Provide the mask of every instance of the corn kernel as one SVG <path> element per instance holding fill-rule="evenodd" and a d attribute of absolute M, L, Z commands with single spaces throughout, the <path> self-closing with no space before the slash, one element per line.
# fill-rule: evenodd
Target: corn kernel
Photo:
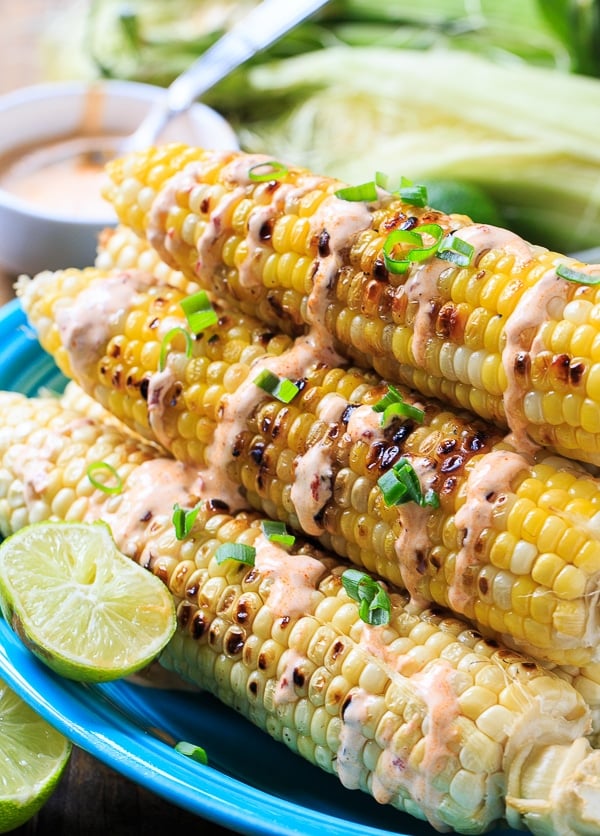
<path fill-rule="evenodd" d="M 578 638 L 583 636 L 586 631 L 586 608 L 585 603 L 581 601 L 562 600 L 557 602 L 553 617 L 553 626 L 561 633 Z"/>
<path fill-rule="evenodd" d="M 535 562 L 532 572 L 532 579 L 544 587 L 552 588 L 555 580 L 561 570 L 565 565 L 564 561 L 555 553 L 543 553 L 538 556 Z"/>

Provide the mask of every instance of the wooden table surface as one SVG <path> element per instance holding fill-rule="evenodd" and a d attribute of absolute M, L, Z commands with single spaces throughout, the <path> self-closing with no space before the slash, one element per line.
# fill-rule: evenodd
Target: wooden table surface
<path fill-rule="evenodd" d="M 80 749 L 75 748 L 68 767 L 57 790 L 39 814 L 14 832 L 18 836 L 49 834 L 56 836 L 161 836 L 170 832 L 186 832 L 225 836 L 231 832 L 211 822 L 205 822 L 185 811 L 168 803 L 122 776 Z M 39 42 L 57 10 L 66 7 L 73 0 L 0 0 L 0 94 L 42 80 Z M 0 274 L 0 304 L 12 298 L 12 277 Z"/>

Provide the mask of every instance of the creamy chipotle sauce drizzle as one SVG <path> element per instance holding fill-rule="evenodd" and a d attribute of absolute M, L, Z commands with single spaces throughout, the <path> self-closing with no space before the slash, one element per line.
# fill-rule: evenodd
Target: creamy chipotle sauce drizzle
<path fill-rule="evenodd" d="M 131 271 L 123 273 L 95 279 L 77 295 L 71 303 L 59 308 L 56 314 L 56 321 L 60 334 L 62 343 L 67 352 L 74 375 L 80 381 L 94 381 L 96 365 L 113 334 L 119 331 L 125 316 L 134 305 L 137 293 L 144 290 L 156 283 L 151 276 L 140 271 Z"/>
<path fill-rule="evenodd" d="M 178 205 L 178 195 L 182 193 L 190 193 L 202 180 L 204 176 L 214 164 L 222 164 L 232 158 L 233 152 L 214 152 L 204 161 L 190 163 L 172 176 L 164 186 L 159 190 L 152 203 L 149 213 L 146 235 L 148 241 L 159 254 L 163 260 L 170 264 L 172 260 L 171 255 L 176 256 L 180 249 L 185 253 L 187 248 L 180 236 L 168 225 L 168 217 L 174 206 Z"/>
<path fill-rule="evenodd" d="M 386 804 L 394 801 L 401 791 L 407 792 L 416 801 L 430 823 L 443 833 L 449 829 L 438 814 L 444 793 L 435 787 L 435 777 L 443 771 L 449 760 L 457 760 L 456 752 L 460 743 L 460 732 L 456 721 L 462 716 L 454 683 L 455 670 L 444 659 L 428 665 L 425 670 L 401 679 L 412 703 L 416 698 L 422 702 L 422 711 L 416 711 L 406 724 L 407 740 L 421 731 L 424 747 L 422 760 L 417 765 L 411 757 L 412 749 L 411 745 L 402 746 L 400 735 L 378 739 L 382 749 L 376 768 L 371 775 L 371 792 L 379 803 Z M 364 730 L 375 725 L 382 709 L 380 698 L 358 686 L 349 692 L 344 710 L 336 762 L 338 777 L 344 786 L 351 789 L 359 789 L 367 776 L 362 753 L 369 739 Z"/>
<path fill-rule="evenodd" d="M 440 295 L 438 285 L 441 275 L 450 268 L 448 262 L 435 256 L 412 268 L 405 283 L 404 288 L 409 303 L 417 303 L 417 309 L 412 328 L 411 349 L 415 363 L 419 366 L 425 365 L 426 351 L 429 340 L 434 336 L 435 319 L 432 315 Z M 456 234 L 460 239 L 474 247 L 473 260 L 477 261 L 485 251 L 498 248 L 503 248 L 515 256 L 519 263 L 524 264 L 532 258 L 532 248 L 518 236 L 507 230 L 487 224 L 470 224 L 459 229 Z"/>
<path fill-rule="evenodd" d="M 159 538 L 171 530 L 175 538 L 172 520 L 172 511 L 176 503 L 185 508 L 194 508 L 202 495 L 202 485 L 195 468 L 165 457 L 160 457 L 142 463 L 135 468 L 125 482 L 123 491 L 107 501 L 104 495 L 91 502 L 86 519 L 90 521 L 101 518 L 110 526 L 117 545 L 124 553 L 133 556 L 143 565 L 149 564 Z"/>
<path fill-rule="evenodd" d="M 416 726 L 420 721 L 424 744 L 424 755 L 418 766 L 410 758 L 411 750 L 395 751 L 393 746 L 386 747 L 382 754 L 382 766 L 373 777 L 372 791 L 375 798 L 382 803 L 389 803 L 398 793 L 401 788 L 407 790 L 423 811 L 431 825 L 441 832 L 449 831 L 449 827 L 443 822 L 438 813 L 444 793 L 436 788 L 435 778 L 446 766 L 449 760 L 457 760 L 456 750 L 460 742 L 460 733 L 457 722 L 461 715 L 457 695 L 452 681 L 455 675 L 454 669 L 442 659 L 429 665 L 424 671 L 416 673 L 406 679 L 406 688 L 422 700 L 424 711 L 422 715 L 415 715 L 410 722 Z"/>
<path fill-rule="evenodd" d="M 316 604 L 323 596 L 317 589 L 319 581 L 326 572 L 326 567 L 322 562 L 308 555 L 288 553 L 284 548 L 269 540 L 265 535 L 260 534 L 254 544 L 256 550 L 254 567 L 268 580 L 269 588 L 266 605 L 276 617 L 288 617 L 293 619 L 313 610 Z"/>
<path fill-rule="evenodd" d="M 519 356 L 526 354 L 530 364 L 534 361 L 537 355 L 546 348 L 539 336 L 540 329 L 548 318 L 561 319 L 570 289 L 570 283 L 557 275 L 553 268 L 547 271 L 533 286 L 525 290 L 508 319 L 504 328 L 505 343 L 502 352 L 502 363 L 507 381 L 503 396 L 504 410 L 514 446 L 527 452 L 534 453 L 538 446 L 527 435 L 527 421 L 524 411 L 524 394 L 530 384 L 529 375 L 518 375 L 516 370 Z"/>
<path fill-rule="evenodd" d="M 398 515 L 402 529 L 395 542 L 395 552 L 397 556 L 402 580 L 406 589 L 416 603 L 424 603 L 425 599 L 418 593 L 418 587 L 425 571 L 425 560 L 431 544 L 427 523 L 431 513 L 431 508 L 412 502 L 408 502 L 398 506 Z M 409 461 L 418 477 L 424 494 L 430 489 L 437 474 L 433 461 L 427 457 L 406 455 L 404 457 Z"/>
<path fill-rule="evenodd" d="M 455 524 L 457 531 L 464 533 L 461 547 L 456 557 L 454 575 L 448 589 L 448 599 L 452 608 L 459 613 L 465 613 L 473 599 L 472 576 L 472 569 L 481 563 L 476 549 L 479 538 L 486 529 L 492 526 L 495 511 L 513 491 L 511 484 L 513 479 L 523 470 L 529 468 L 529 464 L 522 454 L 505 450 L 494 450 L 481 457 L 468 472 L 465 501 L 455 514 Z"/>

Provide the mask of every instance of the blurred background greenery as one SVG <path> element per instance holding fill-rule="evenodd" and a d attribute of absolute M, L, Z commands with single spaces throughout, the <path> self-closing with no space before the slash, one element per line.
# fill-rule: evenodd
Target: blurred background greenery
<path fill-rule="evenodd" d="M 600 78 L 600 2 L 581 0 L 332 0 L 322 11 L 221 83 L 203 98 L 233 122 L 243 149 L 263 151 L 355 183 L 372 178 L 375 170 L 428 183 L 432 203 L 443 209 L 468 212 L 477 220 L 502 222 L 532 241 L 567 252 L 600 244 Z M 57 17 L 44 37 L 44 65 L 47 78 L 125 78 L 165 85 L 255 4 L 254 0 L 78 0 Z"/>

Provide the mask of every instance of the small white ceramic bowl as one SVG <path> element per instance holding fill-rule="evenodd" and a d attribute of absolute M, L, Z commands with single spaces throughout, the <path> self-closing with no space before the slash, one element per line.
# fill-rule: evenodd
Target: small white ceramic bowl
<path fill-rule="evenodd" d="M 12 275 L 93 264 L 98 232 L 116 222 L 110 206 L 99 206 L 96 214 L 84 214 L 84 206 L 70 210 L 42 207 L 10 190 L 7 181 L 2 185 L 8 159 L 12 163 L 29 148 L 41 146 L 76 136 L 83 131 L 97 135 L 126 135 L 136 128 L 152 103 L 162 92 L 160 88 L 133 82 L 108 80 L 91 83 L 77 82 L 47 83 L 21 89 L 0 97 L 0 268 Z M 188 113 L 174 119 L 161 136 L 159 141 L 182 141 L 212 149 L 232 149 L 238 147 L 237 138 L 227 121 L 213 110 L 197 103 Z M 95 202 L 98 196 L 95 192 L 89 199 Z M 85 192 L 78 200 L 85 201 Z"/>

